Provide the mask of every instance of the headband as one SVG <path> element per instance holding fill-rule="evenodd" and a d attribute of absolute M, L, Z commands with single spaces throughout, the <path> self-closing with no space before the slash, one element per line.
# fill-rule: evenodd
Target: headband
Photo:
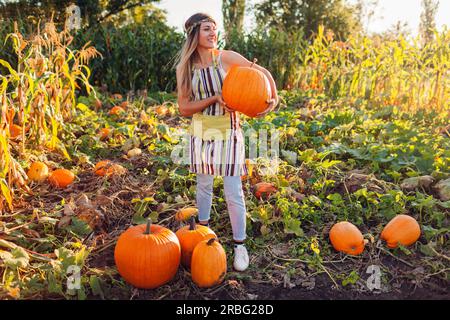
<path fill-rule="evenodd" d="M 215 21 L 213 21 L 213 20 L 209 18 L 205 18 L 205 19 L 198 21 L 194 23 L 185 30 L 187 35 L 189 35 L 194 29 L 195 28 L 200 25 L 202 24 L 200 23 L 207 22 L 211 22 L 215 23 Z"/>

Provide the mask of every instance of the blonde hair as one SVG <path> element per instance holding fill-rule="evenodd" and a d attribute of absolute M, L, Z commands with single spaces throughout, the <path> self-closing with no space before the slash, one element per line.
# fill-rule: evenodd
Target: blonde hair
<path fill-rule="evenodd" d="M 186 20 L 184 27 L 187 37 L 181 49 L 177 55 L 176 62 L 176 69 L 180 71 L 181 83 L 177 83 L 177 86 L 190 97 L 192 96 L 192 65 L 194 60 L 198 54 L 196 50 L 198 43 L 198 37 L 201 23 L 206 22 L 211 22 L 216 24 L 215 20 L 207 14 L 203 13 L 196 13 Z"/>

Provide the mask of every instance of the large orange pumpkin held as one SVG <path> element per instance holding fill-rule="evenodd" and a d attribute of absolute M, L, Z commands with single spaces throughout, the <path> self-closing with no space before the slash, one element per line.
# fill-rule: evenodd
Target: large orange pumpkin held
<path fill-rule="evenodd" d="M 263 112 L 269 107 L 268 101 L 272 98 L 272 94 L 269 80 L 263 72 L 254 68 L 253 68 L 256 58 L 250 67 L 232 66 L 228 72 L 223 82 L 222 93 L 224 100 L 229 107 L 250 117 L 254 117 Z"/>

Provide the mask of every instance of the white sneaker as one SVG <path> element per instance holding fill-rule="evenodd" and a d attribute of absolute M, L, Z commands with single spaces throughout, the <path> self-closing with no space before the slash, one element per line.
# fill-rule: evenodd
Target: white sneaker
<path fill-rule="evenodd" d="M 234 261 L 233 266 L 236 271 L 243 271 L 247 269 L 249 265 L 249 258 L 247 250 L 245 246 L 243 245 L 235 245 L 234 250 Z"/>

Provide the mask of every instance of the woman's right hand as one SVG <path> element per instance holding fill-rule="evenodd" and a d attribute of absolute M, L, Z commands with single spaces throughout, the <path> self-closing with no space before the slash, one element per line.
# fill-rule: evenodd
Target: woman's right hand
<path fill-rule="evenodd" d="M 216 102 L 220 104 L 226 111 L 231 112 L 235 110 L 230 109 L 227 105 L 222 96 L 222 95 L 218 94 L 220 95 L 215 95 L 216 99 Z"/>

